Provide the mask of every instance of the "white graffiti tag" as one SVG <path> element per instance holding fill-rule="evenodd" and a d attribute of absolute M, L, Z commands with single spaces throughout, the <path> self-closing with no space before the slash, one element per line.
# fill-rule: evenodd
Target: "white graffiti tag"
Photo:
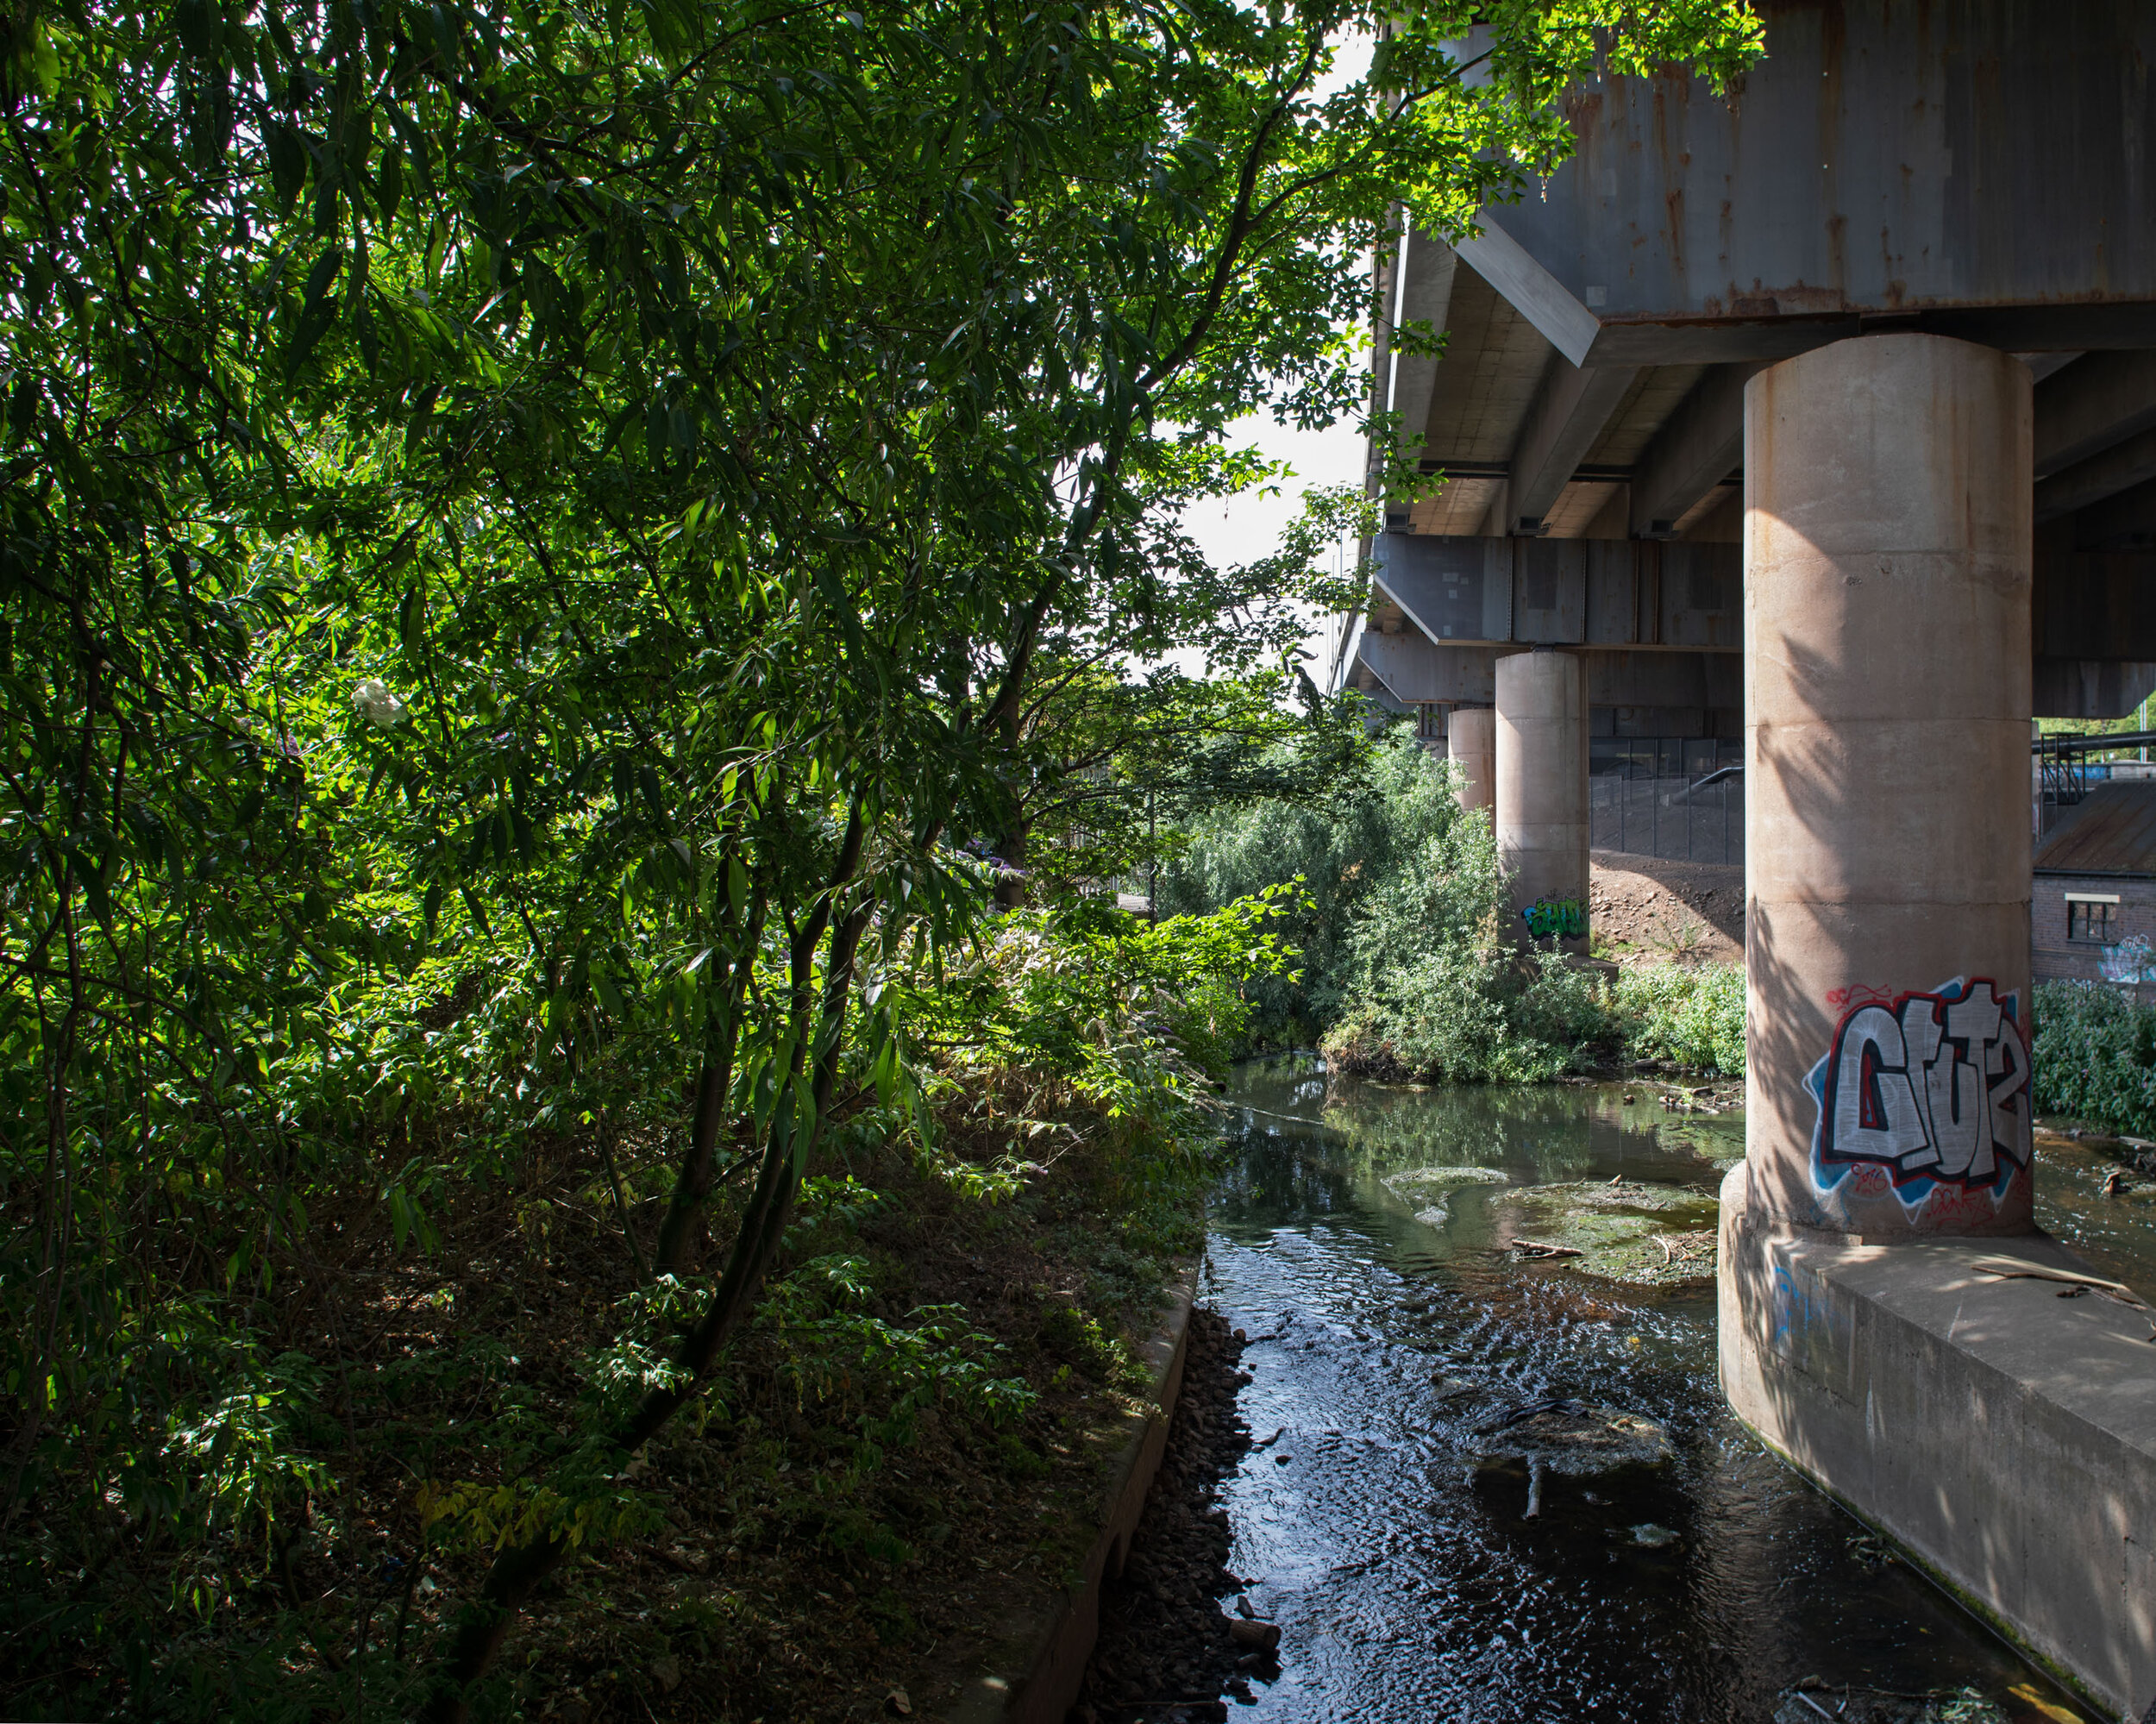
<path fill-rule="evenodd" d="M 1877 1163 L 1890 1168 L 1896 1186 L 1913 1180 L 1984 1185 L 1998 1180 L 2002 1160 L 2016 1169 L 2027 1163 L 2028 1057 L 2020 1026 L 2017 994 L 1996 997 L 1992 982 L 1981 979 L 1852 1009 L 1839 1025 L 1816 1090 L 1821 1109 L 1814 1148 L 1822 1170 L 1833 1163 Z"/>

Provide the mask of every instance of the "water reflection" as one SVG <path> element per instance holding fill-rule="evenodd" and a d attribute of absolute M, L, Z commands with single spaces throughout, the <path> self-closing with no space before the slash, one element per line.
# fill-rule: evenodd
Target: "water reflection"
<path fill-rule="evenodd" d="M 1882 1557 L 1855 1524 L 1758 1448 L 1724 1412 L 1715 1384 L 1712 1283 L 1638 1287 L 1589 1278 L 1556 1263 L 1523 1263 L 1495 1248 L 1519 1187 L 1611 1178 L 1707 1193 L 1742 1147 L 1739 1119 L 1670 1114 L 1651 1086 L 1406 1090 L 1327 1081 L 1315 1060 L 1297 1056 L 1246 1066 L 1235 1089 L 1234 1159 L 1215 1203 L 1208 1291 L 1235 1325 L 1263 1339 L 1246 1353 L 1245 1415 L 1260 1440 L 1228 1487 L 1238 1573 L 1252 1579 L 1251 1602 L 1284 1625 L 1283 1675 L 1257 1697 L 1257 1715 L 1296 1720 L 1771 1720 L 1801 1678 L 1902 1692 L 1975 1688 L 2013 1719 L 2041 1717 L 2009 1693 L 2039 1679 L 1925 1582 Z M 1668 1428 L 1674 1452 L 1667 1464 L 1543 1479 L 1539 1516 L 1527 1519 L 1531 1464 L 1486 1434 L 1498 1419 L 1551 1399 L 1639 1414 Z M 1442 1170 L 1473 1169 L 1502 1176 L 1449 1182 Z"/>

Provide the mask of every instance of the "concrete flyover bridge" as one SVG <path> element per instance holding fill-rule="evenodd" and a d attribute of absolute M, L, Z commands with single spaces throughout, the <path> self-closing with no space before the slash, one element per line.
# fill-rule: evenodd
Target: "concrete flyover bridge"
<path fill-rule="evenodd" d="M 1748 1157 L 1723 1189 L 1721 1374 L 1731 1402 L 1758 1433 L 2103 1708 L 2136 1720 L 2156 1702 L 2156 1353 L 2143 1313 L 2100 1297 L 2060 1301 L 2056 1276 L 2085 1273 L 2034 1226 L 2029 1043 L 2030 718 L 2123 715 L 2156 684 L 2156 9 L 2121 0 L 1877 0 L 1860 8 L 1762 0 L 1768 57 L 1726 101 L 1679 74 L 1594 81 L 1569 99 L 1577 153 L 1535 196 L 1482 212 L 1480 235 L 1452 247 L 1412 231 L 1383 265 L 1377 394 L 1438 489 L 1388 499 L 1371 605 L 1338 632 L 1332 679 L 1421 716 L 1468 769 L 1470 801 L 1490 806 L 1526 931 L 1584 943 L 1590 768 L 1639 738 L 1742 742 L 1748 931 Z M 1419 318 L 1448 332 L 1442 359 L 1388 351 L 1390 323 Z"/>

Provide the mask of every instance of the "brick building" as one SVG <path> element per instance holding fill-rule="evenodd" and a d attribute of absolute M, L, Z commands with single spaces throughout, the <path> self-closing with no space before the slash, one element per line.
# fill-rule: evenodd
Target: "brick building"
<path fill-rule="evenodd" d="M 2156 982 L 2156 963 L 2147 956 L 2156 945 L 2156 783 L 2145 780 L 2100 783 L 2081 804 L 2061 810 L 2059 822 L 2035 848 L 2031 906 L 2033 975 L 2036 981 L 2071 979 Z"/>

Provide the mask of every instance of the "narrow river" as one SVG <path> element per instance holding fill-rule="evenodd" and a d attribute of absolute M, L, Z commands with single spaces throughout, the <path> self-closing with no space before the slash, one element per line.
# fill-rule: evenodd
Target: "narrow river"
<path fill-rule="evenodd" d="M 2058 1721 L 2087 1715 L 1750 1438 L 1723 1409 L 1716 1385 L 1711 1234 L 1715 1184 L 1742 1149 L 1741 1119 L 1669 1110 L 1661 1084 L 1406 1090 L 1328 1080 L 1314 1058 L 1292 1056 L 1243 1067 L 1231 1096 L 1232 1165 L 1214 1202 L 1206 1295 L 1250 1338 L 1241 1408 L 1257 1442 L 1224 1487 L 1236 1541 L 1231 1564 L 1258 1613 L 1283 1625 L 1281 1672 L 1236 1716 L 1303 1721 L 1807 1721 L 1817 1718 Z M 1598 1471 L 1536 1464 L 1517 1437 L 1523 1413 L 1555 1401 L 1651 1434 L 1662 1458 Z M 1505 1243 L 1520 1237 L 1589 1253 L 1526 1258 Z"/>

